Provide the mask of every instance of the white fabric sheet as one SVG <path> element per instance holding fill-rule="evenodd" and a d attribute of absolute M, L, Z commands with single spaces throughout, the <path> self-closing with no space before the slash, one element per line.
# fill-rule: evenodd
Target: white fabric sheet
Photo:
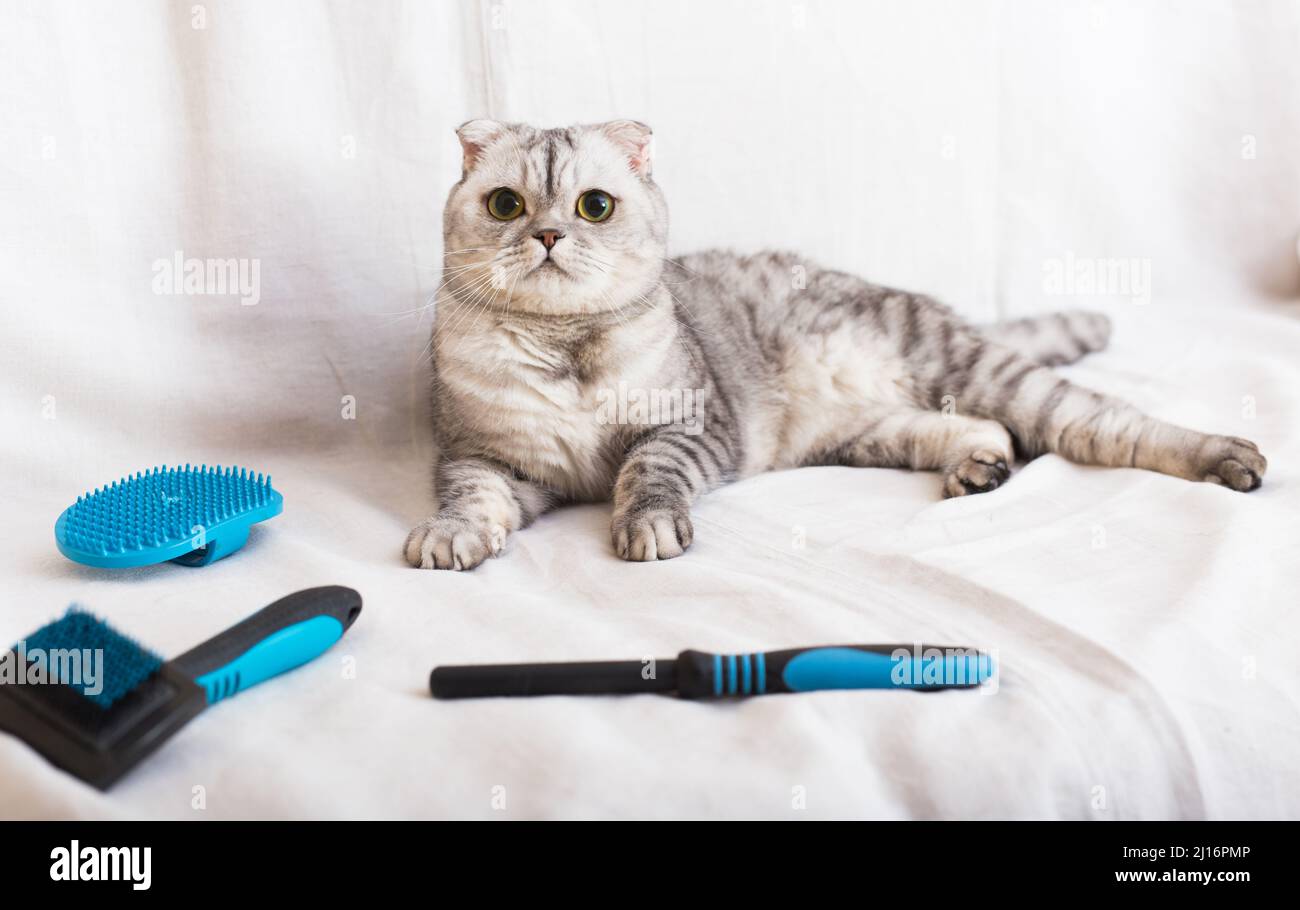
<path fill-rule="evenodd" d="M 292 589 L 335 582 L 361 590 L 366 612 L 340 645 L 316 663 L 213 708 L 107 795 L 55 771 L 13 737 L 0 737 L 0 815 L 7 817 L 1110 817 L 1300 817 L 1300 622 L 1297 618 L 1300 382 L 1295 240 L 1300 221 L 1299 19 L 1294 4 L 768 3 L 142 3 L 0 5 L 0 330 L 1 640 L 14 641 L 77 601 L 166 654 L 176 654 Z M 1104 308 L 1117 322 L 1113 349 L 1066 372 L 1171 421 L 1255 439 L 1272 462 L 1265 487 L 1250 496 L 1137 471 L 1086 469 L 1046 456 L 991 494 L 943 503 L 935 475 L 824 468 L 767 475 L 715 492 L 697 506 L 697 542 L 683 559 L 629 566 L 610 554 L 606 507 L 562 509 L 513 539 L 506 555 L 469 574 L 414 572 L 398 554 L 407 529 L 431 509 L 423 359 L 438 264 L 441 200 L 460 167 L 453 126 L 477 114 L 555 124 L 633 115 L 656 126 L 657 173 L 673 207 L 675 248 L 780 246 L 944 298 L 975 320 L 1078 305 Z M 730 651 L 902 639 L 995 647 L 1004 671 L 995 694 L 826 693 L 707 705 L 650 697 L 433 703 L 425 684 L 434 663 L 666 657 L 685 647 Z M 273 474 L 287 506 L 234 557 L 203 569 L 94 570 L 65 561 L 52 546 L 53 520 L 80 491 L 156 463 L 242 463 Z M 176 256 L 258 260 L 258 296 L 155 294 L 156 262 Z M 1149 295 L 1111 285 L 1066 294 L 1046 281 L 1062 262 L 1115 258 L 1146 264 Z"/>

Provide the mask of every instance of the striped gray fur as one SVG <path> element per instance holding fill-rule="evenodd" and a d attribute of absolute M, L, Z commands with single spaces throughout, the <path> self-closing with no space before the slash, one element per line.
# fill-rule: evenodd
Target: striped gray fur
<path fill-rule="evenodd" d="M 465 569 L 502 550 L 509 535 L 563 502 L 614 500 L 610 537 L 616 554 L 628 560 L 669 559 L 692 544 L 691 503 L 720 484 L 768 470 L 824 464 L 937 470 L 947 497 L 993 490 L 1007 479 L 1016 457 L 1055 453 L 1080 463 L 1143 468 L 1247 491 L 1258 486 L 1267 464 L 1252 442 L 1204 434 L 1149 418 L 1128 403 L 1073 385 L 1050 369 L 1105 347 L 1111 326 L 1103 315 L 1077 311 L 975 328 L 929 297 L 885 288 L 780 251 L 741 255 L 719 250 L 666 259 L 667 206 L 652 176 L 649 128 L 632 120 L 553 130 L 475 120 L 458 130 L 465 151 L 464 173 L 449 195 L 444 217 L 445 267 L 432 339 L 438 511 L 409 534 L 404 554 L 415 567 Z M 611 393 L 620 388 L 659 393 L 664 404 L 657 420 L 610 418 Z M 596 188 L 615 199 L 613 215 L 596 224 L 577 217 L 577 198 Z M 487 212 L 487 197 L 502 186 L 525 199 L 523 216 L 498 222 Z M 562 234 L 551 249 L 538 242 L 544 229 Z"/>

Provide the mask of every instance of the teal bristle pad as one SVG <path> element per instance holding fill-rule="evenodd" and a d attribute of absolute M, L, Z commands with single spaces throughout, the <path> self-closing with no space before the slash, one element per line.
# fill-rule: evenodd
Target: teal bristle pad
<path fill-rule="evenodd" d="M 64 683 L 103 710 L 107 709 L 158 671 L 163 662 L 160 656 L 150 651 L 96 617 L 73 606 L 62 618 L 43 627 L 15 646 L 14 651 L 31 656 L 33 661 L 42 665 L 51 683 Z M 83 679 L 58 679 L 59 662 L 48 659 L 48 655 L 95 650 L 102 654 L 102 675 L 92 690 Z"/>
<path fill-rule="evenodd" d="M 129 568 L 171 561 L 188 566 L 204 566 L 232 554 L 247 541 L 250 525 L 281 513 L 283 496 L 271 486 L 271 478 L 239 467 L 157 467 L 127 477 L 81 496 L 61 514 L 55 526 L 56 544 L 67 558 L 95 567 Z"/>

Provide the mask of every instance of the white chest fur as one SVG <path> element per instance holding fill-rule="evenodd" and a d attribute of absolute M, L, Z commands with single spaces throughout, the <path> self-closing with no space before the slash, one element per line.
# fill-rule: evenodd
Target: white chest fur
<path fill-rule="evenodd" d="M 533 329 L 526 321 L 484 317 L 482 324 L 437 338 L 437 360 L 442 396 L 439 407 L 454 409 L 453 417 L 476 446 L 540 481 L 577 499 L 603 499 L 609 496 L 618 467 L 617 442 L 624 428 L 603 418 L 602 392 L 620 381 L 652 381 L 666 352 L 658 346 L 632 345 L 617 327 L 594 335 L 579 331 L 571 336 Z"/>

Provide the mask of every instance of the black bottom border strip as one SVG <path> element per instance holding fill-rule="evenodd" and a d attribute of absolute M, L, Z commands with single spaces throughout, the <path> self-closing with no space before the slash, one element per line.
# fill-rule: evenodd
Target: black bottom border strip
<path fill-rule="evenodd" d="M 744 823 L 610 822 L 32 822 L 0 822 L 0 849 L 8 892 L 148 893 L 208 899 L 264 893 L 274 882 L 293 889 L 295 897 L 332 896 L 352 882 L 388 887 L 479 882 L 493 890 L 532 884 L 544 892 L 559 884 L 578 890 L 610 873 L 624 879 L 631 900 L 640 889 L 659 891 L 674 879 L 697 881 L 711 876 L 727 889 L 776 878 L 797 885 L 801 877 L 834 874 L 849 888 L 856 879 L 877 887 L 900 887 L 899 897 L 953 889 L 953 897 L 989 888 L 986 895 L 1079 895 L 1099 892 L 1183 895 L 1195 890 L 1229 899 L 1252 887 L 1288 885 L 1294 876 L 1293 847 L 1299 830 L 1292 822 L 798 822 Z"/>

